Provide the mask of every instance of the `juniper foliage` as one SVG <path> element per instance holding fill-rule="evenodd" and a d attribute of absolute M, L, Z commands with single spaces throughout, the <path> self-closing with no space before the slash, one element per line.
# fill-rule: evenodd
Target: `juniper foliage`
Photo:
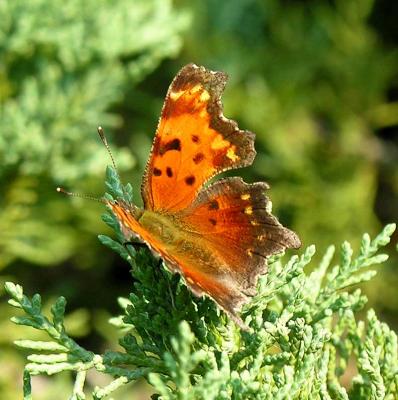
<path fill-rule="evenodd" d="M 98 237 L 101 242 L 115 251 L 131 265 L 133 284 L 129 299 L 119 299 L 123 314 L 110 321 L 126 333 L 119 341 L 123 351 L 108 351 L 103 354 L 95 354 L 79 346 L 67 333 L 63 324 L 66 301 L 61 296 L 51 308 L 51 318 L 42 314 L 40 296 L 26 297 L 21 286 L 8 282 L 5 287 L 10 296 L 9 304 L 22 310 L 24 314 L 11 318 L 14 323 L 46 331 L 50 341 L 19 340 L 15 344 L 30 351 L 24 373 L 24 400 L 31 399 L 31 376 L 41 374 L 51 375 L 64 371 L 76 371 L 76 379 L 70 399 L 77 400 L 86 399 L 84 387 L 87 370 L 95 369 L 113 377 L 113 382 L 107 386 L 95 388 L 92 393 L 94 399 L 104 398 L 125 384 L 143 377 L 154 387 L 154 399 L 379 399 L 395 399 L 398 394 L 398 351 L 397 336 L 386 324 L 379 321 L 372 309 L 368 310 L 364 321 L 357 317 L 367 301 L 359 288 L 352 290 L 352 286 L 370 280 L 376 272 L 368 266 L 382 264 L 388 257 L 379 250 L 388 243 L 396 225 L 390 224 L 373 240 L 366 234 L 362 237 L 361 247 L 355 256 L 349 243 L 343 242 L 335 262 L 335 246 L 330 246 L 319 264 L 309 274 L 303 271 L 310 264 L 315 251 L 315 246 L 306 247 L 301 256 L 294 255 L 287 262 L 282 254 L 270 259 L 269 272 L 259 280 L 257 296 L 243 309 L 243 318 L 254 332 L 243 332 L 208 298 L 195 298 L 177 275 L 172 275 L 159 264 L 146 249 L 126 245 L 118 224 L 112 214 L 106 213 L 103 220 L 116 231 L 116 240 L 103 236 Z M 116 197 L 131 201 L 131 186 L 122 186 L 114 170 L 109 167 L 107 173 L 108 198 Z M 354 375 L 350 382 L 343 384 L 346 374 Z"/>
<path fill-rule="evenodd" d="M 0 74 L 0 181 L 4 195 L 0 199 L 0 218 L 1 230 L 8 233 L 0 236 L 1 268 L 18 258 L 40 265 L 54 265 L 70 257 L 79 244 L 68 229 L 76 215 L 71 211 L 62 211 L 54 198 L 54 188 L 59 185 L 67 185 L 85 179 L 86 187 L 88 179 L 102 170 L 106 156 L 92 128 L 98 124 L 114 129 L 122 123 L 120 115 L 114 112 L 115 104 L 122 103 L 127 92 L 132 93 L 135 86 L 157 67 L 164 58 L 176 55 L 182 44 L 181 34 L 189 22 L 188 13 L 175 11 L 170 0 L 163 0 L 102 0 L 72 0 L 67 2 L 60 0 L 11 0 L 0 2 L 0 51 L 1 55 Z M 133 157 L 127 149 L 117 149 L 121 169 L 133 166 Z"/>

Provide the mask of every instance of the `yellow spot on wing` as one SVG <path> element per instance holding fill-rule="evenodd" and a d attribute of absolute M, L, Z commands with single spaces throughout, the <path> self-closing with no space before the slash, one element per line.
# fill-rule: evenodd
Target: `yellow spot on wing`
<path fill-rule="evenodd" d="M 189 90 L 190 93 L 193 94 L 191 93 L 196 93 L 201 90 L 202 90 L 202 86 L 199 84 L 198 84 L 194 86 L 190 89 Z"/>
<path fill-rule="evenodd" d="M 196 94 L 201 91 L 202 92 L 199 96 L 199 98 L 201 102 L 205 102 L 209 100 L 210 98 L 210 94 L 199 84 L 198 84 L 194 86 L 187 92 L 187 90 L 171 91 L 169 97 L 174 101 L 178 100 L 181 96 L 185 94 L 188 96 L 192 97 L 196 97 Z"/>
<path fill-rule="evenodd" d="M 183 90 L 181 90 L 176 92 L 172 91 L 170 93 L 170 98 L 174 101 L 178 100 L 183 94 L 185 91 Z"/>
<path fill-rule="evenodd" d="M 239 159 L 239 158 L 235 153 L 234 149 L 233 148 L 229 148 L 227 151 L 227 152 L 226 156 L 233 161 L 235 161 Z"/>
<path fill-rule="evenodd" d="M 251 215 L 253 212 L 253 210 L 251 206 L 249 206 L 245 208 L 244 211 L 246 214 Z"/>
<path fill-rule="evenodd" d="M 242 196 L 241 194 L 241 199 L 244 200 L 249 200 L 251 196 L 250 194 L 243 194 Z"/>
<path fill-rule="evenodd" d="M 259 224 L 257 221 L 253 220 L 251 221 L 251 225 L 256 226 L 260 225 Z"/>
<path fill-rule="evenodd" d="M 205 102 L 207 102 L 210 98 L 210 94 L 205 90 L 201 93 L 200 97 L 200 101 Z"/>
<path fill-rule="evenodd" d="M 223 139 L 222 135 L 218 134 L 220 135 L 217 135 L 211 144 L 211 149 L 214 150 L 218 150 L 223 149 L 229 146 L 230 144 L 230 142 L 226 140 Z"/>

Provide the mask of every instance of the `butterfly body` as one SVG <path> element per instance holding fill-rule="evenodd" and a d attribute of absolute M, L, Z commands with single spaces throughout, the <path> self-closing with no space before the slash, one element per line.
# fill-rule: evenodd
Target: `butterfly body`
<path fill-rule="evenodd" d="M 151 211 L 144 211 L 141 217 L 138 222 L 142 225 L 143 228 L 147 230 L 154 239 L 161 243 L 164 248 L 168 250 L 173 251 L 177 249 L 183 239 L 181 230 L 177 223 L 173 219 L 170 215 L 163 215 L 159 213 Z"/>
<path fill-rule="evenodd" d="M 202 236 L 194 231 L 194 227 L 182 223 L 178 216 L 164 214 L 156 212 L 141 210 L 137 208 L 134 214 L 130 213 L 126 215 L 120 214 L 120 204 L 118 202 L 109 204 L 120 221 L 124 221 L 122 228 L 124 235 L 128 240 L 132 238 L 137 239 L 146 244 L 157 257 L 161 257 L 173 264 L 176 263 L 176 258 L 184 257 L 188 259 L 200 260 L 200 270 L 205 273 L 214 268 L 214 258 L 209 250 L 207 250 L 207 245 Z M 132 224 L 136 225 L 135 230 L 131 230 Z M 177 266 L 178 272 L 182 271 Z M 127 210 L 126 205 L 123 210 Z"/>
<path fill-rule="evenodd" d="M 134 236 L 146 243 L 153 253 L 162 257 L 169 269 L 182 275 L 187 285 L 196 296 L 208 295 L 243 328 L 247 328 L 238 315 L 241 306 L 254 294 L 258 276 L 266 272 L 267 257 L 288 248 L 298 248 L 301 242 L 295 233 L 283 227 L 271 213 L 271 204 L 264 192 L 269 188 L 266 183 L 247 184 L 240 178 L 224 178 L 206 186 L 207 182 L 214 176 L 226 170 L 250 165 L 255 157 L 253 133 L 239 129 L 235 121 L 225 118 L 222 113 L 221 97 L 227 75 L 190 64 L 180 70 L 173 81 L 167 94 L 141 188 L 144 205 L 143 210 L 122 200 L 107 202 L 116 217 L 127 240 Z"/>

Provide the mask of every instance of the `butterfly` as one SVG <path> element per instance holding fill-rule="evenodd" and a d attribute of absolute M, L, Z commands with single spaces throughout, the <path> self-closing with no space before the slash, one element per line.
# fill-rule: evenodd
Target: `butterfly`
<path fill-rule="evenodd" d="M 282 226 L 270 211 L 270 202 L 265 193 L 269 186 L 262 182 L 248 184 L 238 177 L 219 179 L 206 186 L 210 179 L 224 171 L 251 165 L 256 154 L 254 147 L 255 136 L 252 132 L 240 130 L 236 122 L 224 117 L 221 101 L 221 96 L 227 81 L 226 73 L 210 71 L 201 66 L 190 64 L 182 68 L 171 83 L 167 93 L 141 186 L 143 209 L 121 199 L 106 202 L 117 219 L 126 240 L 138 239 L 164 260 L 167 269 L 182 275 L 188 288 L 197 296 L 208 295 L 243 329 L 248 329 L 239 315 L 241 308 L 256 292 L 258 275 L 266 273 L 268 257 L 287 248 L 299 248 L 300 240 L 294 232 Z"/>

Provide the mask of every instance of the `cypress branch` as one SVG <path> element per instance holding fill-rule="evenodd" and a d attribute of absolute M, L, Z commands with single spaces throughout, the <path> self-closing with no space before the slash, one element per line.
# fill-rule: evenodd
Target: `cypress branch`
<path fill-rule="evenodd" d="M 50 338 L 49 342 L 27 340 L 17 341 L 17 345 L 31 350 L 24 374 L 24 399 L 31 399 L 30 375 L 53 374 L 68 370 L 76 371 L 76 379 L 71 395 L 71 399 L 84 399 L 83 391 L 86 371 L 92 368 L 110 375 L 114 378 L 111 384 L 93 391 L 93 399 L 103 399 L 120 387 L 143 377 L 150 383 L 157 394 L 152 398 L 171 399 L 316 399 L 383 398 L 393 400 L 398 394 L 398 353 L 397 336 L 386 324 L 379 321 L 372 309 L 368 311 L 365 321 L 358 320 L 357 313 L 365 307 L 366 298 L 359 289 L 350 287 L 373 278 L 375 271 L 366 269 L 370 266 L 383 263 L 388 257 L 379 252 L 389 241 L 396 225 L 388 225 L 373 241 L 365 234 L 357 256 L 346 241 L 340 248 L 338 265 L 331 267 L 335 251 L 333 246 L 328 248 L 320 263 L 307 274 L 303 268 L 311 266 L 316 247 L 309 246 L 300 257 L 294 256 L 284 262 L 285 256 L 273 257 L 268 274 L 260 279 L 256 296 L 242 314 L 254 332 L 242 332 L 209 298 L 195 298 L 182 282 L 178 275 L 172 275 L 145 249 L 136 250 L 122 243 L 119 229 L 112 214 L 103 218 L 116 231 L 117 241 L 101 235 L 100 240 L 130 264 L 134 279 L 129 299 L 120 299 L 121 315 L 113 320 L 126 333 L 120 340 L 123 352 L 106 351 L 102 356 L 84 349 L 68 336 L 63 324 L 66 302 L 61 296 L 51 309 L 52 319 L 43 315 L 39 294 L 30 298 L 24 294 L 21 286 L 8 282 L 5 286 L 10 298 L 9 304 L 19 310 L 20 314 L 11 320 L 15 323 L 46 331 Z M 346 373 L 349 362 L 355 362 L 357 373 L 348 387 L 342 387 L 341 376 Z M 116 193 L 125 195 L 128 191 L 124 189 L 113 175 L 108 173 L 110 187 L 116 186 Z"/>

